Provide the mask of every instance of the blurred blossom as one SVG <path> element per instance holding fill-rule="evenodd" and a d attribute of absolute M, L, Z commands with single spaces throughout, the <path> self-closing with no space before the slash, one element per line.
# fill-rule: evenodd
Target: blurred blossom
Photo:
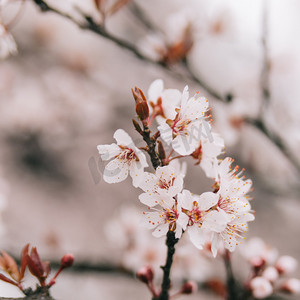
<path fill-rule="evenodd" d="M 17 46 L 15 41 L 13 37 L 5 26 L 6 25 L 1 24 L 1 18 L 0 20 L 0 59 L 4 59 L 8 57 L 10 55 L 16 55 L 17 53 Z"/>
<path fill-rule="evenodd" d="M 248 240 L 245 244 L 241 246 L 241 253 L 251 264 L 251 261 L 257 258 L 262 258 L 265 263 L 272 264 L 274 263 L 278 256 L 278 250 L 274 248 L 265 243 L 261 238 L 256 237 Z"/>
<path fill-rule="evenodd" d="M 287 274 L 291 273 L 295 271 L 298 265 L 298 263 L 296 259 L 290 256 L 285 255 L 280 257 L 279 258 L 276 263 L 275 266 L 280 273 Z"/>
<path fill-rule="evenodd" d="M 263 299 L 269 296 L 273 293 L 273 288 L 270 282 L 266 279 L 262 277 L 256 277 L 250 281 L 250 286 L 252 290 L 252 292 L 255 298 L 259 299 Z"/>
<path fill-rule="evenodd" d="M 147 230 L 140 226 L 141 218 L 141 213 L 137 208 L 128 206 L 122 206 L 114 218 L 113 218 L 105 225 L 105 232 L 108 240 L 116 252 L 116 256 L 119 263 L 129 270 L 136 272 L 143 266 L 150 265 L 154 270 L 156 279 L 161 278 L 162 274 L 160 266 L 164 264 L 167 250 L 164 242 L 165 238 L 153 238 L 152 234 Z M 212 266 L 212 261 L 206 250 L 199 250 L 191 244 L 187 237 L 183 236 L 176 248 L 174 260 L 174 264 L 172 268 L 172 275 L 176 281 L 181 281 L 187 278 L 201 282 L 209 278 L 215 274 L 215 270 Z"/>

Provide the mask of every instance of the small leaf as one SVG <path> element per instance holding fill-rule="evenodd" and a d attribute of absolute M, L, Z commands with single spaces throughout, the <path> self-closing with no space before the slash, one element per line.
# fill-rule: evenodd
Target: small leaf
<path fill-rule="evenodd" d="M 19 280 L 18 279 L 19 283 L 24 277 L 25 270 L 27 265 L 27 262 L 26 255 L 28 255 L 29 245 L 28 243 L 23 249 L 21 255 L 21 265 L 20 269 Z"/>
<path fill-rule="evenodd" d="M 2 250 L 2 254 L 4 261 L 5 267 L 4 271 L 6 271 L 14 280 L 18 281 L 19 276 L 19 272 L 17 264 L 15 261 L 7 252 L 3 251 Z"/>
<path fill-rule="evenodd" d="M 42 276 L 44 272 L 42 262 L 37 251 L 36 247 L 33 247 L 31 250 L 31 251 L 30 255 L 31 259 L 35 265 L 39 270 L 39 272 L 41 275 Z"/>
<path fill-rule="evenodd" d="M 44 277 L 47 278 L 51 270 L 50 263 L 49 261 L 44 261 L 46 262 L 42 262 L 44 273 Z"/>
<path fill-rule="evenodd" d="M 10 279 L 8 278 L 4 275 L 0 273 L 0 280 L 7 282 L 13 285 L 18 286 L 18 284 Z"/>
<path fill-rule="evenodd" d="M 29 270 L 32 274 L 32 275 L 36 277 L 40 280 L 43 274 L 42 273 L 38 267 L 36 265 L 32 259 L 29 255 L 24 256 L 26 257 L 27 262 Z"/>

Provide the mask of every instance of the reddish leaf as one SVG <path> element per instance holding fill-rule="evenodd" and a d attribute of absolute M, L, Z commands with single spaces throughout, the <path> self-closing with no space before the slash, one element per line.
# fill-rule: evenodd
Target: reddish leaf
<path fill-rule="evenodd" d="M 4 275 L 0 273 L 0 280 L 7 282 L 13 285 L 18 286 L 18 284 L 5 276 Z"/>
<path fill-rule="evenodd" d="M 40 280 L 43 274 L 42 273 L 38 267 L 37 267 L 35 263 L 29 255 L 24 256 L 26 257 L 27 262 L 29 270 L 32 274 L 33 275 L 39 279 Z"/>
<path fill-rule="evenodd" d="M 5 267 L 4 271 L 6 271 L 14 280 L 18 281 L 19 276 L 19 272 L 17 264 L 13 258 L 7 253 L 4 251 L 2 251 L 2 256 L 4 260 Z"/>
<path fill-rule="evenodd" d="M 51 270 L 50 263 L 49 261 L 44 261 L 46 262 L 42 262 L 44 273 L 44 277 L 47 278 Z"/>
<path fill-rule="evenodd" d="M 42 262 L 37 251 L 36 247 L 33 247 L 31 250 L 31 251 L 30 255 L 31 259 L 35 265 L 38 269 L 40 274 L 42 274 L 39 276 L 42 276 L 44 272 L 44 271 L 43 267 Z"/>
<path fill-rule="evenodd" d="M 23 249 L 21 255 L 21 265 L 20 269 L 19 280 L 18 279 L 19 283 L 24 277 L 25 270 L 27 265 L 27 262 L 26 255 L 28 255 L 29 245 L 28 243 Z"/>

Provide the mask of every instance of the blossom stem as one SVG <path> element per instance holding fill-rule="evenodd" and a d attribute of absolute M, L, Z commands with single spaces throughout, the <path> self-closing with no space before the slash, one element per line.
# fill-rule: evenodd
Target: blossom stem
<path fill-rule="evenodd" d="M 152 137 L 151 138 L 150 132 L 151 134 L 149 127 L 145 125 L 144 124 L 144 129 L 142 133 L 143 139 L 147 144 L 148 148 L 149 148 L 148 151 L 149 157 L 150 155 L 151 162 L 155 170 L 158 166 L 161 166 L 161 162 L 157 153 L 156 152 L 155 147 L 156 149 L 156 139 Z"/>
<path fill-rule="evenodd" d="M 175 234 L 174 231 L 169 231 L 167 234 L 166 244 L 168 248 L 166 263 L 165 265 L 161 267 L 163 270 L 163 279 L 161 287 L 161 292 L 158 298 L 153 298 L 153 300 L 169 300 L 170 298 L 169 294 L 170 284 L 170 275 L 171 267 L 173 262 L 173 258 L 175 251 L 175 246 L 179 239 L 175 238 Z"/>
<path fill-rule="evenodd" d="M 224 257 L 223 255 L 225 265 L 227 281 L 227 300 L 238 300 L 236 292 L 236 284 L 232 268 L 230 251 L 226 250 L 225 251 Z"/>
<path fill-rule="evenodd" d="M 158 114 L 154 112 L 151 116 L 150 120 L 148 124 L 148 127 L 151 127 L 152 124 L 157 115 Z"/>

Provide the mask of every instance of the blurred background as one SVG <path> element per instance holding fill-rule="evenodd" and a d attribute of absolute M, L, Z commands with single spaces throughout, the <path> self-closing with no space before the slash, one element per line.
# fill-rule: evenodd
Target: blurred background
<path fill-rule="evenodd" d="M 241 166 L 246 168 L 246 176 L 252 178 L 254 185 L 252 206 L 256 213 L 256 220 L 251 224 L 247 239 L 257 235 L 281 253 L 300 258 L 299 232 L 300 142 L 300 42 L 298 38 L 300 29 L 300 1 L 218 0 L 205 1 L 199 0 L 139 0 L 129 1 L 105 19 L 106 30 L 113 35 L 132 44 L 145 58 L 139 60 L 131 51 L 117 45 L 110 39 L 79 28 L 71 21 L 54 13 L 41 13 L 34 1 L 3 1 L 0 20 L 10 31 L 17 44 L 18 53 L 0 61 L 0 158 L 2 215 L 0 247 L 17 256 L 26 242 L 38 247 L 42 258 L 57 262 L 66 251 L 74 253 L 77 263 L 95 267 L 94 271 L 70 272 L 62 275 L 53 289 L 55 299 L 121 299 L 150 299 L 147 288 L 124 273 L 104 272 L 102 267 L 121 264 L 132 271 L 144 266 L 145 258 L 136 258 L 143 248 L 132 254 L 124 253 L 122 230 L 141 207 L 137 199 L 139 191 L 133 188 L 129 179 L 117 185 L 109 185 L 102 180 L 103 164 L 95 146 L 113 143 L 113 134 L 117 128 L 124 128 L 139 146 L 143 145 L 132 126 L 131 119 L 135 117 L 134 101 L 130 89 L 136 85 L 147 94 L 148 86 L 157 78 L 164 79 L 165 87 L 182 90 L 187 83 L 192 95 L 197 91 L 208 99 L 212 108 L 214 130 L 225 139 L 226 155 L 234 157 Z M 116 1 L 106 1 L 103 14 L 92 0 L 47 1 L 47 3 L 70 15 L 81 25 L 84 21 L 83 14 L 92 16 L 95 22 L 101 23 L 105 14 Z M 185 186 L 198 194 L 210 188 L 212 182 L 205 177 L 203 172 L 189 161 Z M 202 269 L 199 280 L 224 273 L 222 261 L 206 258 L 199 265 Z M 234 260 L 235 273 L 245 277 L 246 271 L 240 267 L 241 258 L 238 253 Z M 1 285 L 0 296 L 8 296 L 16 290 L 8 291 Z M 215 295 L 206 292 L 201 299 L 216 299 Z M 185 299 L 200 299 L 200 294 Z M 117 218 L 117 225 L 107 224 Z M 294 276 L 300 278 L 298 269 Z"/>

